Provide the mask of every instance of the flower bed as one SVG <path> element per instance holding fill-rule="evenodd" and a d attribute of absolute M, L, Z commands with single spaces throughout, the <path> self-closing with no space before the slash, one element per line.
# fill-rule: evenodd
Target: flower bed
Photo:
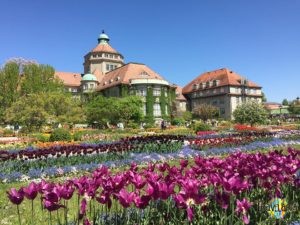
<path fill-rule="evenodd" d="M 182 159 L 178 165 L 171 165 L 167 163 L 155 164 L 149 164 L 145 167 L 137 167 L 134 163 L 129 170 L 113 173 L 107 167 L 101 167 L 94 171 L 91 175 L 69 180 L 63 183 L 54 183 L 43 181 L 39 183 L 32 182 L 28 186 L 17 189 L 13 188 L 8 191 L 8 196 L 11 202 L 16 205 L 19 213 L 19 206 L 26 199 L 33 202 L 34 207 L 40 207 L 41 203 L 44 209 L 43 213 L 57 211 L 61 212 L 56 214 L 50 213 L 48 217 L 49 223 L 63 221 L 66 225 L 68 218 L 67 214 L 75 211 L 76 218 L 73 222 L 84 221 L 84 224 L 103 224 L 148 224 L 152 221 L 156 221 L 160 224 L 176 224 L 188 221 L 200 224 L 246 224 L 250 223 L 255 224 L 260 221 L 266 223 L 276 223 L 268 214 L 266 208 L 262 208 L 275 196 L 280 197 L 285 196 L 289 205 L 289 210 L 286 214 L 285 221 L 289 222 L 295 220 L 300 210 L 300 196 L 297 190 L 300 186 L 300 180 L 295 175 L 300 168 L 300 150 L 288 149 L 288 155 L 275 151 L 266 154 L 258 153 L 253 154 L 239 153 L 232 154 L 225 158 L 212 157 L 208 158 L 197 157 L 191 162 Z M 73 208 L 68 208 L 68 203 L 77 202 L 77 206 Z M 30 208 L 24 212 L 30 214 Z M 34 221 L 34 213 L 30 219 Z M 19 214 L 20 221 L 22 215 Z"/>

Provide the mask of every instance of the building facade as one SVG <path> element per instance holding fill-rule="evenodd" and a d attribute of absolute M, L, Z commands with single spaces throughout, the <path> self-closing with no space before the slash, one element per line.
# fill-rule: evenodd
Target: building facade
<path fill-rule="evenodd" d="M 89 92 L 97 92 L 102 94 L 107 97 L 124 97 L 130 95 L 136 95 L 141 96 L 144 103 L 143 110 L 145 116 L 157 120 L 170 118 L 171 114 L 171 108 L 173 101 L 179 100 L 175 93 L 176 85 L 170 83 L 160 75 L 144 64 L 138 63 L 129 63 L 125 64 L 123 55 L 110 46 L 109 38 L 103 31 L 98 40 L 98 45 L 84 56 L 84 74 L 61 72 L 56 72 L 56 75 L 64 82 L 66 90 L 75 95 L 79 95 Z M 182 97 L 179 101 L 183 101 Z"/>
<path fill-rule="evenodd" d="M 225 119 L 233 119 L 233 112 L 238 105 L 246 101 L 253 100 L 260 102 L 262 101 L 262 96 L 261 87 L 253 82 L 230 70 L 226 68 L 208 72 L 207 72 L 200 75 L 184 87 L 182 91 L 188 102 L 188 109 L 192 111 L 201 104 L 209 104 L 219 108 L 220 112 L 220 116 Z"/>

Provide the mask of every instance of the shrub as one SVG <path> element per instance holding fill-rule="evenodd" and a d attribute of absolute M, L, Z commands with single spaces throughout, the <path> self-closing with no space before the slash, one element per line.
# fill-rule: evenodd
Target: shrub
<path fill-rule="evenodd" d="M 43 142 L 48 142 L 49 140 L 49 136 L 42 134 L 35 134 L 31 136 L 37 140 L 37 141 L 41 142 L 45 143 Z"/>
<path fill-rule="evenodd" d="M 179 117 L 174 117 L 176 118 L 172 119 L 171 124 L 174 125 L 178 126 L 179 125 L 184 125 L 185 121 L 183 118 Z"/>
<path fill-rule="evenodd" d="M 13 130 L 8 129 L 4 129 L 3 132 L 3 136 L 6 137 L 10 137 L 14 135 L 14 134 Z"/>
<path fill-rule="evenodd" d="M 197 122 L 199 123 L 195 123 L 193 127 L 194 131 L 197 133 L 199 131 L 209 131 L 211 130 L 211 126 L 208 124 L 203 123 L 201 122 Z"/>
<path fill-rule="evenodd" d="M 72 139 L 71 135 L 69 131 L 61 128 L 57 128 L 59 129 L 56 129 L 52 132 L 50 136 L 49 141 L 71 141 Z"/>

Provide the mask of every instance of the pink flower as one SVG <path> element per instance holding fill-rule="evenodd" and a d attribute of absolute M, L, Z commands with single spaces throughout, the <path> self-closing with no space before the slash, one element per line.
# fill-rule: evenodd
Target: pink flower
<path fill-rule="evenodd" d="M 17 191 L 15 188 L 11 188 L 9 192 L 7 192 L 8 197 L 12 203 L 17 205 L 21 204 L 24 198 L 24 193 L 22 187 L 21 189 Z"/>
<path fill-rule="evenodd" d="M 126 208 L 128 208 L 133 201 L 134 197 L 134 193 L 133 192 L 131 193 L 127 192 L 124 188 L 122 189 L 121 190 L 117 196 L 121 205 Z"/>
<path fill-rule="evenodd" d="M 32 200 L 34 200 L 36 197 L 38 193 L 38 186 L 35 182 L 31 182 L 28 187 L 24 187 L 23 190 L 26 198 Z"/>
<path fill-rule="evenodd" d="M 236 211 L 238 214 L 242 214 L 242 219 L 244 223 L 245 224 L 249 224 L 250 220 L 248 214 L 247 216 L 247 212 L 250 208 L 252 204 L 252 203 L 247 200 L 248 199 L 243 198 L 243 200 L 241 201 L 237 199 L 237 206 Z"/>

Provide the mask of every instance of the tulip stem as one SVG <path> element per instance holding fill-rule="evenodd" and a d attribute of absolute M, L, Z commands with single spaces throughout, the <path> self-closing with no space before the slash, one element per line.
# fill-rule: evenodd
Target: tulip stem
<path fill-rule="evenodd" d="M 32 209 L 31 215 L 32 219 L 31 217 L 31 224 L 35 224 L 32 222 L 34 221 L 33 218 L 33 208 L 34 210 L 33 205 L 33 200 L 32 198 L 31 205 L 31 211 Z"/>
<path fill-rule="evenodd" d="M 17 209 L 18 217 L 19 225 L 21 225 L 21 220 L 20 216 L 19 205 L 17 205 Z"/>

